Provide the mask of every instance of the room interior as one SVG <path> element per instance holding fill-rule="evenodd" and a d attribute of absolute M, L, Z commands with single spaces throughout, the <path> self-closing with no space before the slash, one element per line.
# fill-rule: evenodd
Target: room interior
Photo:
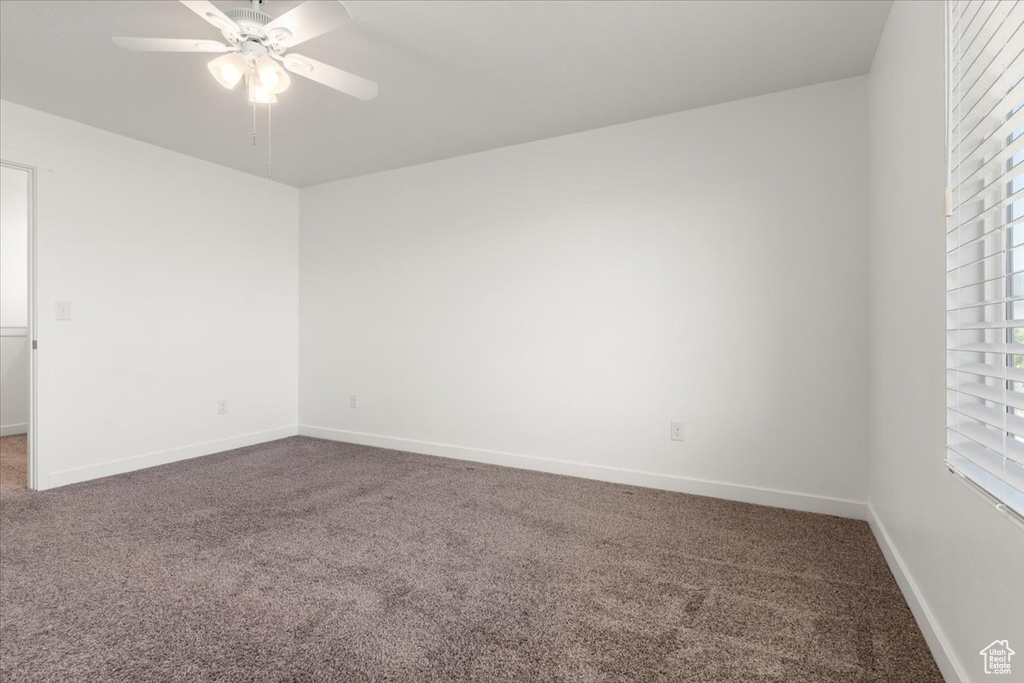
<path fill-rule="evenodd" d="M 29 407 L 29 358 L 28 315 L 29 308 L 28 275 L 29 258 L 28 243 L 30 216 L 30 170 L 5 164 L 0 166 L 0 401 L 0 470 L 0 486 L 28 486 L 27 438 Z"/>
<path fill-rule="evenodd" d="M 684 2 L 55 1 L 0 2 L 0 158 L 3 162 L 0 339 L 0 679 L 15 681 L 976 681 L 1024 679 L 1024 488 L 1024 4 L 1000 0 Z"/>

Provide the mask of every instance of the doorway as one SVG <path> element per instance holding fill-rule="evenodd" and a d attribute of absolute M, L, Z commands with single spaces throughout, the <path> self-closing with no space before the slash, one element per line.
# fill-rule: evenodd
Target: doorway
<path fill-rule="evenodd" d="M 34 417 L 34 317 L 33 313 L 34 173 L 32 168 L 0 160 L 0 488 L 4 493 L 37 488 L 35 460 Z"/>

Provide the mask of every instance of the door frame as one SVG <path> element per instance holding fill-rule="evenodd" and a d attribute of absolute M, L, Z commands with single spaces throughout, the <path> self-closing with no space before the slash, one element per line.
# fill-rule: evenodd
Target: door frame
<path fill-rule="evenodd" d="M 36 240 L 37 188 L 36 184 L 38 176 L 36 167 L 0 158 L 0 166 L 16 169 L 27 173 L 28 179 L 27 223 L 28 295 L 27 326 L 27 342 L 29 346 L 29 387 L 27 429 L 28 461 L 27 465 L 28 479 L 27 485 L 30 490 L 38 490 L 40 486 L 37 450 L 37 372 L 36 353 L 37 349 L 36 290 Z"/>

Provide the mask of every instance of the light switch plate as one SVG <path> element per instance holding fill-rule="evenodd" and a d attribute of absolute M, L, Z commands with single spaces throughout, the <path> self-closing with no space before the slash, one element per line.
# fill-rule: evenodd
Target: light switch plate
<path fill-rule="evenodd" d="M 71 302 L 59 301 L 56 304 L 56 321 L 71 321 Z"/>

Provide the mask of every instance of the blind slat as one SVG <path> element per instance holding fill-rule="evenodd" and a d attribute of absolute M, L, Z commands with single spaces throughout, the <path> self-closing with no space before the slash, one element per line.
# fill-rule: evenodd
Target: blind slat
<path fill-rule="evenodd" d="M 1000 4 L 997 0 L 985 0 L 972 6 L 963 19 L 957 23 L 959 29 L 956 34 L 956 38 L 952 43 L 952 52 L 957 55 L 961 54 L 975 42 L 983 27 L 998 8 Z"/>
<path fill-rule="evenodd" d="M 1016 27 L 1011 34 L 1000 37 L 986 46 L 986 50 L 980 52 L 973 62 L 965 66 L 957 65 L 953 72 L 958 76 L 954 80 L 955 85 L 952 94 L 952 101 L 969 110 L 983 94 L 1020 56 L 1022 49 L 1020 45 L 1021 26 L 1018 22 Z"/>
<path fill-rule="evenodd" d="M 993 407 L 977 403 L 963 403 L 955 408 L 954 412 L 971 418 L 997 428 L 1004 428 L 1012 434 L 1024 437 L 1024 418 Z"/>
<path fill-rule="evenodd" d="M 1006 461 L 990 455 L 991 451 L 969 441 L 962 441 L 950 447 L 957 455 L 1001 479 L 1004 483 L 1019 491 L 1024 490 L 1024 470 L 1019 463 L 1012 461 Z"/>
<path fill-rule="evenodd" d="M 1024 355 L 1024 344 L 1008 343 L 973 342 L 958 346 L 950 346 L 948 350 L 953 351 L 1015 355 Z"/>
<path fill-rule="evenodd" d="M 1005 329 L 1024 325 L 1024 322 L 1000 320 L 1001 321 L 990 321 L 962 322 L 955 327 L 949 329 L 946 331 L 968 330 Z"/>
<path fill-rule="evenodd" d="M 954 157 L 961 157 L 969 158 L 980 151 L 981 156 L 987 157 L 1007 147 L 1007 140 L 1014 131 L 1022 125 L 1024 117 L 1018 116 L 1009 116 L 1008 111 L 1006 116 L 993 123 L 994 128 L 990 127 L 986 128 L 984 132 L 978 135 L 972 134 L 963 139 L 954 141 L 953 153 Z"/>
<path fill-rule="evenodd" d="M 974 421 L 960 421 L 956 429 L 951 429 L 952 435 L 963 437 L 995 453 L 1005 460 L 1006 456 L 1006 439 L 1010 438 L 1000 429 L 991 428 Z"/>
<path fill-rule="evenodd" d="M 978 155 L 965 158 L 955 165 L 951 177 L 951 181 L 958 184 L 954 187 L 954 193 L 958 191 L 960 185 L 970 181 L 977 176 L 997 173 L 1001 176 L 1006 174 L 1006 164 L 1024 151 L 1024 136 L 1017 138 L 1010 144 L 994 152 L 990 150 L 990 156 Z M 965 171 L 966 175 L 961 178 L 961 171 Z"/>
<path fill-rule="evenodd" d="M 991 307 L 1024 301 L 1023 297 L 1011 297 L 1007 298 L 994 300 L 987 300 L 976 303 L 966 303 L 960 306 L 954 305 L 947 307 L 947 314 L 966 311 L 982 307 Z M 1024 321 L 1014 319 L 1010 319 L 1010 326 L 1014 327 L 1019 326 L 1024 326 Z"/>
<path fill-rule="evenodd" d="M 960 140 L 967 136 L 973 135 L 976 129 L 987 122 L 998 121 L 1005 117 L 1005 112 L 1000 116 L 1001 108 L 1005 106 L 1007 99 L 1011 102 L 1020 101 L 1024 94 L 1024 80 L 1017 78 L 1015 71 L 1008 71 L 990 86 L 973 105 L 962 114 L 958 112 L 959 107 L 954 108 L 954 115 L 956 122 L 951 134 L 951 140 Z"/>
<path fill-rule="evenodd" d="M 1008 1 L 1004 0 L 995 0 L 990 6 L 977 14 L 976 19 L 967 29 L 967 33 L 954 45 L 953 54 L 950 65 L 954 71 L 962 69 L 966 73 L 973 67 L 979 69 L 985 65 L 984 56 L 993 52 L 1006 44 L 1014 29 L 1020 23 L 1017 15 L 1021 8 L 1019 0 Z"/>
<path fill-rule="evenodd" d="M 959 393 L 1008 406 L 1017 409 L 1024 410 L 1024 393 L 1006 390 L 1005 388 L 997 388 L 977 382 L 967 381 L 960 381 L 955 391 Z"/>
<path fill-rule="evenodd" d="M 972 188 L 972 194 L 962 198 L 954 198 L 960 200 L 956 207 L 962 210 L 965 205 L 971 202 L 980 202 L 984 204 L 989 204 L 1005 196 L 1006 189 L 1004 186 L 1008 177 L 1012 178 L 1016 175 L 1024 174 L 1024 159 L 1016 164 L 1005 173 L 996 175 L 984 176 L 972 180 L 971 184 L 977 186 L 977 190 Z M 1024 125 L 1024 117 L 1021 124 Z"/>
<path fill-rule="evenodd" d="M 998 379 L 1003 379 L 1011 381 L 1024 382 L 1024 368 L 1017 368 L 1010 366 L 1001 366 L 992 364 L 974 363 L 966 363 L 951 369 L 955 372 L 966 373 Z"/>

